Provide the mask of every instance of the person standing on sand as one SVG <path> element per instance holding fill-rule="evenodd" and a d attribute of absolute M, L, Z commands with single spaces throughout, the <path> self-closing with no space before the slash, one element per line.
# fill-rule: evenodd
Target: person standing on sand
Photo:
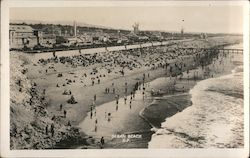
<path fill-rule="evenodd" d="M 105 137 L 101 137 L 100 144 L 101 142 L 101 149 L 102 149 L 105 143 L 104 138 Z"/>
<path fill-rule="evenodd" d="M 95 123 L 95 132 L 97 132 L 97 124 L 98 122 L 96 118 Z"/>
<path fill-rule="evenodd" d="M 95 123 L 95 132 L 97 132 L 97 125 Z"/>
<path fill-rule="evenodd" d="M 62 111 L 62 104 L 60 104 L 60 111 Z"/>
<path fill-rule="evenodd" d="M 45 130 L 45 134 L 48 135 L 48 125 L 46 125 Z"/>
<path fill-rule="evenodd" d="M 51 135 L 53 138 L 54 134 L 54 124 L 52 122 L 51 127 Z"/>
<path fill-rule="evenodd" d="M 128 97 L 124 96 L 124 102 L 126 105 L 127 98 Z"/>
<path fill-rule="evenodd" d="M 90 118 L 91 120 L 93 116 L 92 110 L 91 109 Z"/>
<path fill-rule="evenodd" d="M 69 120 L 67 126 L 71 126 L 71 124 Z"/>
<path fill-rule="evenodd" d="M 96 93 L 94 96 L 94 101 L 96 101 Z"/>
<path fill-rule="evenodd" d="M 64 110 L 64 118 L 66 118 L 67 112 L 68 111 Z"/>
<path fill-rule="evenodd" d="M 116 111 L 118 111 L 118 103 L 116 106 Z"/>
<path fill-rule="evenodd" d="M 112 121 L 111 120 L 111 113 L 108 113 L 108 122 Z"/>

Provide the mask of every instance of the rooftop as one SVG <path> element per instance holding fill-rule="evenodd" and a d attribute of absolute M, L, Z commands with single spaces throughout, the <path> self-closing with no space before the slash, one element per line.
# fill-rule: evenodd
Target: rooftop
<path fill-rule="evenodd" d="M 33 32 L 34 30 L 31 26 L 25 25 L 10 25 L 10 30 L 12 30 L 18 32 Z"/>

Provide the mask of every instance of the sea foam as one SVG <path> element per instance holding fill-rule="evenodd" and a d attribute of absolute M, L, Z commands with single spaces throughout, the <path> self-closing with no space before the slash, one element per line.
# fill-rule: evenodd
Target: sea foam
<path fill-rule="evenodd" d="M 242 67 L 238 67 L 230 74 L 216 78 L 212 78 L 198 82 L 197 85 L 189 92 L 192 96 L 192 105 L 181 112 L 174 115 L 161 124 L 161 128 L 156 131 L 149 143 L 149 148 L 242 148 L 244 144 L 243 131 L 243 118 L 244 114 L 243 101 L 243 71 Z"/>

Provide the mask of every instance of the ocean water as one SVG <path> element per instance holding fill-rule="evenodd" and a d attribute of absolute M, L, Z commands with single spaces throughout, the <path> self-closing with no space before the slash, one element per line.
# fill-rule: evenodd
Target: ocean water
<path fill-rule="evenodd" d="M 243 131 L 244 125 L 243 90 L 243 66 L 238 66 L 233 70 L 231 74 L 216 78 L 212 78 L 198 82 L 190 92 L 191 96 L 192 106 L 189 107 L 171 117 L 166 119 L 161 125 L 161 128 L 157 129 L 151 129 L 156 132 L 152 135 L 152 138 L 148 145 L 149 148 L 242 148 L 244 145 Z"/>

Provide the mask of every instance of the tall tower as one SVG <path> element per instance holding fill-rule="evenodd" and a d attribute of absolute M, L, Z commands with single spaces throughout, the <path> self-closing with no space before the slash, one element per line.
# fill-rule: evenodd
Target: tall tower
<path fill-rule="evenodd" d="M 184 34 L 184 27 L 183 26 L 185 21 L 186 20 L 182 19 L 181 30 L 181 36 L 185 35 Z"/>
<path fill-rule="evenodd" d="M 184 32 L 184 28 L 182 26 L 181 30 L 181 34 L 183 37 Z"/>
<path fill-rule="evenodd" d="M 75 20 L 74 22 L 74 37 L 78 36 L 77 35 L 77 25 Z"/>
<path fill-rule="evenodd" d="M 133 30 L 135 34 L 138 34 L 139 32 L 139 23 L 135 23 L 132 27 L 133 27 Z"/>

